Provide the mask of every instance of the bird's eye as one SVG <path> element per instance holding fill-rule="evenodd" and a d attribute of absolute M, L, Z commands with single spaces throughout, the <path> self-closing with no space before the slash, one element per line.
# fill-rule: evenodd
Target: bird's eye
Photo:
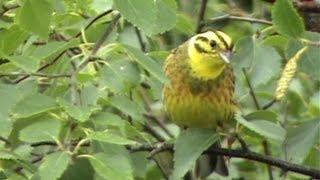
<path fill-rule="evenodd" d="M 216 41 L 212 40 L 211 42 L 210 40 L 210 45 L 212 48 L 216 46 L 217 45 Z"/>

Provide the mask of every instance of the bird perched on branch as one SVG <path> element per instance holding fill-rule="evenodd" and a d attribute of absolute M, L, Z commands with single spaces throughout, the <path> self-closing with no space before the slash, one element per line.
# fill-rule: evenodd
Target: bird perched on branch
<path fill-rule="evenodd" d="M 234 75 L 230 63 L 229 65 L 233 47 L 230 36 L 220 31 L 208 31 L 194 36 L 174 50 L 168 57 L 165 63 L 165 73 L 171 81 L 171 84 L 165 85 L 163 91 L 164 104 L 168 114 L 172 121 L 181 127 L 190 128 L 204 128 L 216 130 L 219 126 L 221 127 L 233 118 L 236 105 L 233 100 L 234 88 Z M 218 157 L 208 158 L 215 162 L 209 172 L 205 173 L 205 176 L 209 174 L 214 170 L 223 175 L 229 174 L 222 156 Z"/>

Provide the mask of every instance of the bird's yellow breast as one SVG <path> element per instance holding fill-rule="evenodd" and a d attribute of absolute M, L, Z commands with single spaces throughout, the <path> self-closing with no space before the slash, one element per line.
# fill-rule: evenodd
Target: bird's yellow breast
<path fill-rule="evenodd" d="M 187 127 L 210 128 L 214 128 L 221 123 L 224 123 L 232 118 L 235 107 L 233 100 L 234 84 L 234 78 L 231 67 L 228 66 L 223 68 L 223 72 L 219 74 L 219 76 L 214 79 L 207 80 L 193 76 L 188 52 L 188 44 L 186 43 L 182 45 L 167 58 L 165 65 L 165 72 L 171 81 L 171 85 L 166 85 L 163 92 L 164 100 L 164 104 L 169 115 L 176 124 Z M 213 72 L 204 70 L 204 73 L 211 73 Z"/>

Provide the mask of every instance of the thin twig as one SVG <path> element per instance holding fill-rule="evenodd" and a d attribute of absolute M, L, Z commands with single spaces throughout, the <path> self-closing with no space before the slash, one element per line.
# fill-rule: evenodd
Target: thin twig
<path fill-rule="evenodd" d="M 111 9 L 109 10 L 108 10 L 104 12 L 103 12 L 95 17 L 85 26 L 84 30 L 86 30 L 93 24 L 98 20 L 103 17 L 111 13 L 112 12 L 114 11 Z M 81 36 L 81 31 L 80 31 L 72 38 L 77 38 Z"/>
<path fill-rule="evenodd" d="M 140 46 L 142 51 L 145 52 L 146 50 L 146 45 L 142 38 L 142 36 L 140 30 L 136 27 L 135 26 L 135 30 Z"/>
<path fill-rule="evenodd" d="M 249 88 L 249 92 L 253 100 L 256 107 L 256 109 L 258 109 L 259 111 L 260 107 L 260 106 L 257 99 L 254 91 L 250 81 L 249 77 L 245 68 L 242 68 L 243 73 L 245 77 L 247 84 Z"/>
<path fill-rule="evenodd" d="M 57 57 L 53 59 L 53 61 L 49 63 L 44 65 L 37 70 L 37 72 L 39 72 L 47 68 L 57 62 L 63 55 L 66 51 L 66 50 L 62 52 L 57 56 Z M 85 27 L 85 31 L 87 29 L 95 22 L 106 15 L 112 12 L 112 10 L 109 10 L 105 12 L 100 14 L 94 18 L 93 19 L 93 20 L 89 22 L 89 24 Z M 24 80 L 28 78 L 29 77 L 31 77 L 27 75 L 25 76 L 24 76 L 20 78 L 13 82 L 16 84 L 19 83 Z M 73 37 L 79 37 L 81 34 L 81 31 L 80 31 Z M 78 35 L 79 33 L 80 35 Z M 70 38 L 69 40 L 71 40 Z M 67 39 L 66 40 L 67 42 Z"/>
<path fill-rule="evenodd" d="M 201 0 L 201 4 L 199 13 L 197 22 L 198 24 L 197 23 L 196 33 L 200 33 L 204 25 L 204 21 L 203 23 L 204 19 L 205 13 L 208 0 Z"/>
<path fill-rule="evenodd" d="M 1 136 L 0 137 L 0 141 L 3 141 L 5 144 L 10 145 L 11 145 L 11 142 L 7 139 Z"/>
<path fill-rule="evenodd" d="M 241 149 L 241 150 L 226 149 L 226 148 L 213 147 L 203 153 L 208 154 L 221 155 L 231 157 L 248 159 L 254 161 L 263 163 L 280 168 L 287 171 L 290 171 L 310 176 L 314 178 L 320 178 L 320 170 L 307 166 L 297 164 L 285 161 L 284 160 L 265 155 L 264 155 L 250 151 L 246 152 Z M 143 145 L 133 146 L 128 149 L 132 152 L 147 151 L 151 151 L 153 150 L 155 146 L 154 145 L 142 144 Z M 166 147 L 162 149 L 164 150 L 162 151 L 169 151 L 173 152 L 173 144 L 166 144 Z"/>
<path fill-rule="evenodd" d="M 278 101 L 275 99 L 272 100 L 261 108 L 264 110 L 265 110 L 269 108 L 276 102 Z"/>
<path fill-rule="evenodd" d="M 236 16 L 228 14 L 220 16 L 212 18 L 210 18 L 206 23 L 205 21 L 205 25 L 211 24 L 218 21 L 227 20 L 244 21 L 246 22 L 255 23 L 270 25 L 274 24 L 272 22 L 267 20 L 259 19 L 248 17 Z"/>
<path fill-rule="evenodd" d="M 163 121 L 165 120 L 159 118 L 159 117 L 152 115 L 153 113 L 152 114 L 151 104 L 150 100 L 146 94 L 147 93 L 143 90 L 145 89 L 140 89 L 140 93 L 144 102 L 146 105 L 146 107 L 149 112 L 148 114 L 144 114 L 144 116 L 149 118 L 150 119 L 154 120 L 157 125 L 159 125 L 159 126 L 169 137 L 173 138 L 174 136 L 169 130 L 166 126 Z"/>
<path fill-rule="evenodd" d="M 36 76 L 40 77 L 53 78 L 58 78 L 69 77 L 72 75 L 66 74 L 51 74 L 35 73 L 0 73 L 0 76 L 10 76 L 8 77 L 15 76 Z"/>
<path fill-rule="evenodd" d="M 268 142 L 265 140 L 263 140 L 262 143 L 264 151 L 264 153 L 265 155 L 270 156 L 270 152 Z M 274 179 L 273 176 L 272 169 L 270 165 L 267 165 L 268 172 L 269 178 L 269 180 L 273 180 Z"/>
<path fill-rule="evenodd" d="M 300 11 L 312 13 L 320 13 L 320 2 L 316 0 L 312 1 L 308 1 L 294 0 L 294 4 Z"/>
<path fill-rule="evenodd" d="M 7 7 L 3 5 L 2 7 L 3 11 L 1 12 L 0 13 L 0 17 L 1 17 L 6 13 L 9 11 L 17 8 L 20 7 L 18 4 L 14 4 L 14 5 L 9 6 L 11 7 Z"/>
<path fill-rule="evenodd" d="M 66 51 L 61 52 L 58 56 L 57 56 L 49 63 L 42 66 L 36 71 L 39 72 L 43 70 L 52 65 L 60 59 Z M 29 75 L 25 75 L 27 76 L 24 76 L 14 81 L 15 84 L 17 84 L 26 79 L 31 76 Z"/>
<path fill-rule="evenodd" d="M 150 125 L 147 121 L 146 124 L 144 126 L 145 130 L 148 132 L 160 142 L 164 142 L 166 140 Z"/>
<path fill-rule="evenodd" d="M 103 34 L 94 45 L 90 55 L 79 65 L 74 73 L 77 73 L 83 69 L 90 61 L 92 56 L 94 56 L 98 51 L 101 47 L 102 45 L 110 34 L 117 24 L 119 19 L 120 19 L 121 15 L 119 14 L 118 13 L 110 23 Z"/>

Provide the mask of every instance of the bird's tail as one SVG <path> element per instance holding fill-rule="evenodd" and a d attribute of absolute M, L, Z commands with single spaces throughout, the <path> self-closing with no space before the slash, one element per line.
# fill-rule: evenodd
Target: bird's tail
<path fill-rule="evenodd" d="M 206 154 L 201 156 L 196 164 L 196 177 L 204 178 L 208 176 L 213 172 L 215 172 L 223 176 L 228 176 L 228 169 L 225 161 L 223 156 L 221 156 L 210 154 Z M 220 143 L 215 143 L 209 148 L 220 147 Z"/>

